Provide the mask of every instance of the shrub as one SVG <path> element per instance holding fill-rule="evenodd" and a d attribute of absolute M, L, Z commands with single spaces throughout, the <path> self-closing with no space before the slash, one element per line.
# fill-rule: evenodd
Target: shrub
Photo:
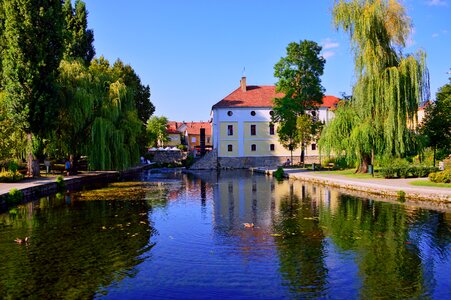
<path fill-rule="evenodd" d="M 64 177 L 60 175 L 58 176 L 57 176 L 56 180 L 57 190 L 60 191 L 64 190 L 65 188 L 65 186 Z"/>
<path fill-rule="evenodd" d="M 14 204 L 20 203 L 23 199 L 24 197 L 23 192 L 15 188 L 14 188 L 9 191 L 7 199 L 8 202 Z"/>
<path fill-rule="evenodd" d="M 430 173 L 429 176 L 429 180 L 433 182 L 440 183 L 451 183 L 451 169 L 449 169 L 439 172 Z"/>
<path fill-rule="evenodd" d="M 437 168 L 423 165 L 411 165 L 406 160 L 396 159 L 390 164 L 387 163 L 384 167 L 381 168 L 379 172 L 381 173 L 384 178 L 395 178 L 402 177 L 400 178 L 415 177 L 426 177 L 429 173 L 434 172 L 438 169 Z"/>
<path fill-rule="evenodd" d="M 381 173 L 384 178 L 394 178 L 396 174 L 395 168 L 388 166 L 386 167 L 381 168 L 379 172 Z"/>
<path fill-rule="evenodd" d="M 401 202 L 405 202 L 405 197 L 406 193 L 402 190 L 401 190 L 397 192 L 397 196 L 399 201 Z"/>
<path fill-rule="evenodd" d="M 182 151 L 187 151 L 188 149 L 189 148 L 185 145 L 181 145 L 183 144 L 179 145 L 176 147 Z"/>
<path fill-rule="evenodd" d="M 189 155 L 186 157 L 187 158 L 183 160 L 182 163 L 183 166 L 187 167 L 191 166 L 194 162 L 194 157 L 193 155 Z"/>
<path fill-rule="evenodd" d="M 284 179 L 285 175 L 283 168 L 284 167 L 278 167 L 276 171 L 273 174 L 273 175 L 278 181 L 282 181 Z"/>
<path fill-rule="evenodd" d="M 5 169 L 1 169 L 3 170 L 0 173 L 0 182 L 17 182 L 23 179 L 24 177 L 25 176 L 17 171 L 17 170 L 13 172 L 12 170 L 5 171 Z"/>

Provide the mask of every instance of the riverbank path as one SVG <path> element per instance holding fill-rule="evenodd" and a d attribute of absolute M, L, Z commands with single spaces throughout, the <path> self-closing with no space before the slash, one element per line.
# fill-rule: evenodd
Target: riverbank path
<path fill-rule="evenodd" d="M 411 185 L 410 182 L 414 181 L 423 180 L 427 181 L 427 178 L 390 179 L 374 178 L 354 178 L 343 175 L 327 173 L 323 172 L 289 168 L 285 168 L 284 171 L 289 178 L 296 179 L 338 187 L 346 189 L 374 194 L 396 197 L 400 191 L 405 192 L 407 198 L 413 199 L 437 201 L 451 204 L 451 188 L 420 186 Z M 273 170 L 253 169 L 258 172 L 258 171 L 272 174 Z"/>

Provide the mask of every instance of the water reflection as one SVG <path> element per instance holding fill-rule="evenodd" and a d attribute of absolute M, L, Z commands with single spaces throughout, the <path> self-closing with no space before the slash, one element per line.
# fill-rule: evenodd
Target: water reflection
<path fill-rule="evenodd" d="M 127 277 L 134 276 L 136 272 L 135 267 L 151 257 L 142 255 L 154 246 L 148 242 L 155 231 L 148 220 L 149 205 L 144 201 L 93 201 L 85 202 L 73 201 L 72 196 L 59 194 L 51 198 L 47 197 L 12 210 L 8 213 L 0 215 L 0 257 L 0 297 L 17 299 L 30 297 L 39 299 L 44 298 L 58 299 L 62 298 L 81 299 L 92 298 L 98 292 L 102 293 L 104 288 Z M 13 241 L 17 237 L 29 237 L 28 244 L 17 244 Z"/>
<path fill-rule="evenodd" d="M 437 297 L 451 293 L 451 279 L 435 268 L 439 265 L 451 267 L 449 256 L 451 239 L 449 213 L 429 210 L 358 198 L 341 194 L 335 190 L 319 186 L 310 185 L 297 181 L 285 181 L 281 183 L 275 183 L 268 177 L 247 175 L 241 176 L 225 173 L 221 177 L 214 189 L 214 225 L 219 235 L 240 235 L 239 243 L 245 245 L 244 249 L 267 243 L 267 238 L 272 235 L 279 259 L 279 270 L 282 277 L 282 285 L 288 287 L 291 296 L 298 298 L 350 296 L 367 299 L 400 297 L 407 298 Z M 247 222 L 256 224 L 251 234 L 242 234 L 248 232 L 241 227 Z M 345 278 L 339 278 L 336 273 L 340 273 Z M 343 285 L 337 290 L 337 283 Z"/>
<path fill-rule="evenodd" d="M 78 194 L 59 195 L 22 206 L 0 216 L 0 255 L 5 258 L 0 262 L 0 298 L 88 298 L 105 296 L 109 298 L 190 298 L 297 299 L 314 298 L 351 299 L 422 298 L 443 299 L 451 293 L 450 269 L 451 213 L 364 199 L 342 194 L 336 190 L 295 181 L 276 182 L 269 177 L 242 172 L 206 172 L 195 174 L 145 172 L 139 179 L 145 184 L 123 183 L 118 186 L 134 187 L 129 191 L 100 190 L 103 201 L 86 200 Z M 15 237 L 31 236 L 29 245 L 14 243 Z M 116 193 L 115 201 L 106 199 Z M 144 192 L 149 187 L 157 189 Z"/>

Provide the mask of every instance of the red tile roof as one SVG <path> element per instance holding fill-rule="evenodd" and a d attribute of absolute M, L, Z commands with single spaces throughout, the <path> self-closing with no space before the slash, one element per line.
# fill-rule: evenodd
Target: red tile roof
<path fill-rule="evenodd" d="M 180 122 L 170 121 L 167 123 L 167 127 L 166 132 L 169 134 L 177 134 L 181 133 L 176 129 L 183 123 Z"/>
<path fill-rule="evenodd" d="M 241 88 L 238 88 L 219 102 L 212 106 L 213 109 L 217 108 L 240 107 L 273 107 L 273 99 L 282 97 L 285 95 L 282 93 L 276 93 L 276 86 L 247 86 L 245 93 Z M 323 99 L 323 103 L 320 107 L 335 107 L 339 100 L 336 96 L 325 96 Z"/>
<path fill-rule="evenodd" d="M 187 129 L 188 134 L 198 135 L 200 134 L 200 130 L 201 128 L 205 128 L 205 132 L 206 136 L 211 136 L 211 123 L 209 122 L 186 122 L 184 123 L 187 127 L 186 131 Z"/>

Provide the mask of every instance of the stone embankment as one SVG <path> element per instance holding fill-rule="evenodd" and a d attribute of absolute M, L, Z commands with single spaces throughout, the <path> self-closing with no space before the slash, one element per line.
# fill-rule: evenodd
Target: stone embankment
<path fill-rule="evenodd" d="M 399 198 L 400 193 L 404 192 L 404 197 L 410 201 L 414 202 L 419 201 L 427 201 L 432 203 L 436 206 L 441 206 L 445 208 L 451 208 L 451 188 L 446 188 L 419 186 L 414 186 L 408 183 L 419 179 L 418 178 L 410 179 L 367 179 L 351 178 L 341 175 L 329 174 L 325 174 L 320 171 L 309 171 L 297 169 L 284 169 L 287 178 L 305 181 L 313 183 L 335 187 L 347 191 L 358 192 L 360 196 L 365 195 L 372 195 L 380 198 L 395 199 Z M 255 168 L 251 171 L 272 175 L 275 170 L 271 169 Z"/>
<path fill-rule="evenodd" d="M 43 177 L 31 179 L 26 179 L 16 183 L 0 183 L 0 204 L 4 203 L 6 197 L 11 189 L 16 189 L 22 191 L 25 201 L 52 194 L 57 192 L 56 177 L 52 176 L 53 177 Z M 121 178 L 125 178 L 141 172 L 141 171 L 152 167 L 152 165 L 141 165 L 136 167 L 128 169 L 124 171 L 98 171 L 84 172 L 77 175 L 65 176 L 64 181 L 66 188 L 70 190 L 78 188 L 83 185 L 93 183 L 105 183 L 117 181 Z"/>

